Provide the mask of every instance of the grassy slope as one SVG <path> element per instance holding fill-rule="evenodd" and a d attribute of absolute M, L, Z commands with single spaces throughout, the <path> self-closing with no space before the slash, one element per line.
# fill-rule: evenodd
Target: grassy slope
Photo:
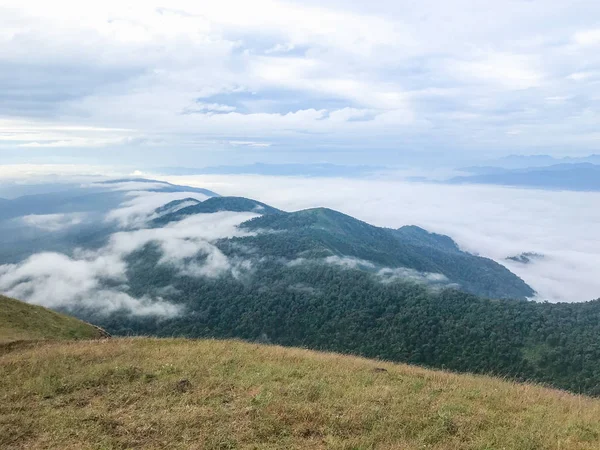
<path fill-rule="evenodd" d="M 600 449 L 600 401 L 528 385 L 521 385 L 481 376 L 457 375 L 339 355 L 227 341 L 201 341 L 139 338 L 38 344 L 32 347 L 19 348 L 0 356 L 0 448 L 118 449 L 123 448 L 271 449 L 491 449 Z"/>
<path fill-rule="evenodd" d="M 89 339 L 101 337 L 101 331 L 95 327 L 82 321 L 55 312 L 39 306 L 32 305 L 0 295 L 0 344 L 24 340 L 63 339 Z"/>

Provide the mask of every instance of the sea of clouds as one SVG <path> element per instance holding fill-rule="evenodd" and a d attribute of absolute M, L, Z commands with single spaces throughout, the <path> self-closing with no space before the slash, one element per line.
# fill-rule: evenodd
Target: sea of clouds
<path fill-rule="evenodd" d="M 451 236 L 463 250 L 496 260 L 521 277 L 537 291 L 536 301 L 581 302 L 600 297 L 600 278 L 596 276 L 600 260 L 600 237 L 596 231 L 600 223 L 600 193 L 567 192 L 470 185 L 450 185 L 381 179 L 312 178 L 241 175 L 203 175 L 166 178 L 171 183 L 207 188 L 220 194 L 250 197 L 288 211 L 320 206 L 330 207 L 376 225 L 396 228 L 410 224 Z M 238 225 L 258 215 L 254 213 L 221 212 L 195 215 L 159 228 L 148 227 L 149 222 L 157 216 L 157 209 L 175 200 L 185 200 L 173 208 L 205 200 L 208 196 L 194 192 L 151 192 L 161 184 L 127 183 L 112 184 L 107 189 L 125 191 L 124 200 L 118 207 L 106 212 L 103 221 L 115 228 L 106 245 L 96 250 L 75 250 L 68 254 L 49 252 L 35 254 L 20 263 L 0 265 L 0 293 L 54 308 L 86 308 L 101 313 L 125 310 L 134 315 L 174 316 L 183 313 L 179 306 L 169 301 L 168 289 L 147 294 L 141 298 L 130 295 L 127 276 L 127 257 L 149 244 L 155 245 L 162 253 L 159 263 L 175 267 L 179 276 L 212 277 L 228 274 L 235 277 L 251 272 L 253 262 L 249 259 L 226 257 L 215 244 L 218 239 L 249 235 Z M 24 224 L 47 233 L 60 232 L 86 221 L 85 213 L 28 215 L 21 218 Z M 397 268 L 378 272 L 384 282 L 399 278 L 441 286 L 449 283 L 438 274 L 424 274 Z M 322 262 L 347 267 L 369 266 L 370 262 L 333 256 Z M 534 252 L 544 256 L 526 264 L 505 259 L 525 252 Z"/>
<path fill-rule="evenodd" d="M 600 298 L 600 288 L 600 193 L 540 190 L 478 185 L 452 185 L 410 182 L 391 179 L 359 179 L 286 177 L 247 175 L 199 175 L 195 176 L 163 177 L 169 182 L 210 189 L 223 195 L 243 195 L 288 211 L 320 206 L 330 207 L 375 225 L 396 228 L 405 225 L 418 225 L 430 231 L 450 235 L 466 251 L 490 258 L 504 265 L 522 278 L 537 291 L 536 300 L 555 302 L 579 302 Z M 524 252 L 535 252 L 545 256 L 527 265 L 505 259 L 510 256 L 518 255 Z"/>
<path fill-rule="evenodd" d="M 180 276 L 213 277 L 226 273 L 236 276 L 251 269 L 251 262 L 242 259 L 228 258 L 213 243 L 220 239 L 251 234 L 238 228 L 239 224 L 258 216 L 254 213 L 222 212 L 195 215 L 159 228 L 148 227 L 149 222 L 157 217 L 156 209 L 175 200 L 193 199 L 197 201 L 205 201 L 209 196 L 193 192 L 154 192 L 150 191 L 162 185 L 146 183 L 118 183 L 106 189 L 127 191 L 124 202 L 117 208 L 105 213 L 104 222 L 115 225 L 115 232 L 110 236 L 107 244 L 100 249 L 92 250 L 75 249 L 71 254 L 52 252 L 35 253 L 20 263 L 0 265 L 0 293 L 52 308 L 78 308 L 101 314 L 123 311 L 133 315 L 171 317 L 182 313 L 181 307 L 168 300 L 168 290 L 162 295 L 147 294 L 140 298 L 134 297 L 128 292 L 127 257 L 149 244 L 157 245 L 162 255 L 158 263 L 175 267 Z M 21 218 L 23 224 L 51 233 L 65 230 L 85 220 L 85 213 L 70 214 L 28 215 Z M 178 208 L 195 202 L 191 200 L 177 204 Z"/>

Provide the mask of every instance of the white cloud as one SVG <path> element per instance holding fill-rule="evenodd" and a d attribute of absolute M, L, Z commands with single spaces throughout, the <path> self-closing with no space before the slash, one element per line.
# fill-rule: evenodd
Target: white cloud
<path fill-rule="evenodd" d="M 0 144 L 12 142 L 19 148 L 66 148 L 71 147 L 78 148 L 116 146 L 133 143 L 138 135 L 134 130 L 115 127 L 108 128 L 92 126 L 72 125 L 41 121 L 28 121 L 21 119 L 8 119 L 0 118 Z"/>
<path fill-rule="evenodd" d="M 273 144 L 265 142 L 245 141 L 239 141 L 233 140 L 235 141 L 229 141 L 228 143 L 233 146 L 239 146 L 258 147 L 269 147 Z"/>
<path fill-rule="evenodd" d="M 328 264 L 338 265 L 347 268 L 357 268 L 361 267 L 370 268 L 374 268 L 375 266 L 374 264 L 368 261 L 362 260 L 358 258 L 350 257 L 343 257 L 335 255 L 333 256 L 326 257 L 324 261 Z"/>
<path fill-rule="evenodd" d="M 250 235 L 237 227 L 241 222 L 260 216 L 253 213 L 218 212 L 210 214 L 198 214 L 158 229 L 145 229 L 119 232 L 111 235 L 108 245 L 98 250 L 91 251 L 77 250 L 72 257 L 57 253 L 42 253 L 33 255 L 20 264 L 0 265 L 0 292 L 34 303 L 50 307 L 85 308 L 106 314 L 119 310 L 126 310 L 135 315 L 156 315 L 170 317 L 182 313 L 181 307 L 166 300 L 169 290 L 163 290 L 163 297 L 152 298 L 148 295 L 136 299 L 127 293 L 127 256 L 151 243 L 157 245 L 163 253 L 158 263 L 177 267 L 179 276 L 204 277 L 214 277 L 227 273 L 237 278 L 253 269 L 250 261 L 225 256 L 214 244 L 217 239 Z M 106 282 L 118 287 L 107 288 Z"/>
<path fill-rule="evenodd" d="M 522 278 L 538 292 L 540 300 L 576 302 L 600 298 L 600 281 L 597 276 L 600 253 L 600 239 L 596 231 L 600 226 L 600 193 L 548 191 L 487 186 L 464 186 L 405 182 L 381 179 L 351 179 L 282 177 L 201 175 L 193 177 L 164 177 L 171 182 L 217 189 L 223 195 L 244 195 L 285 210 L 293 210 L 321 206 L 332 208 L 379 226 L 398 228 L 404 225 L 414 224 L 433 232 L 446 234 L 455 239 L 462 249 L 488 257 L 506 266 Z M 529 265 L 506 261 L 506 257 L 529 251 L 540 253 L 546 257 Z"/>
<path fill-rule="evenodd" d="M 595 74 L 591 72 L 577 72 L 569 75 L 567 78 L 574 81 L 584 81 L 589 79 L 592 78 Z"/>
<path fill-rule="evenodd" d="M 378 275 L 384 283 L 388 283 L 397 280 L 407 280 L 432 286 L 445 287 L 453 287 L 460 288 L 459 285 L 450 283 L 447 277 L 442 274 L 437 273 L 421 272 L 412 269 L 400 267 L 401 268 L 384 268 L 378 271 Z"/>
<path fill-rule="evenodd" d="M 130 194 L 133 196 L 141 195 L 142 191 L 148 191 L 167 188 L 169 185 L 166 183 L 158 181 L 112 181 L 108 182 L 92 183 L 89 185 L 85 185 L 82 187 L 98 188 L 115 191 L 137 191 Z M 139 176 L 142 174 L 134 174 L 134 176 Z M 152 195 L 151 193 L 146 195 Z"/>
<path fill-rule="evenodd" d="M 448 67 L 461 79 L 472 79 L 493 84 L 508 89 L 525 89 L 539 86 L 545 75 L 537 69 L 533 58 L 521 55 L 489 52 L 485 52 L 476 59 L 469 61 L 459 61 L 451 62 Z"/>
<path fill-rule="evenodd" d="M 593 29 L 577 32 L 574 36 L 574 40 L 577 44 L 585 46 L 591 46 L 600 44 L 600 29 Z"/>
<path fill-rule="evenodd" d="M 148 220 L 158 217 L 154 212 L 158 208 L 172 201 L 181 200 L 188 198 L 192 198 L 201 201 L 205 200 L 210 197 L 203 194 L 192 192 L 161 192 L 139 191 L 131 191 L 126 194 L 132 198 L 125 202 L 117 209 L 110 211 L 105 219 L 109 222 L 115 222 L 124 228 L 131 228 L 140 227 L 146 224 Z M 115 186 L 116 189 L 128 190 L 133 187 L 135 182 L 129 182 L 124 186 Z M 152 189 L 152 186 L 147 183 L 136 183 L 139 187 L 144 188 Z M 164 185 L 157 185 L 157 187 L 164 187 Z"/>
<path fill-rule="evenodd" d="M 71 213 L 69 214 L 57 214 L 31 215 L 23 216 L 21 219 L 26 225 L 41 229 L 42 230 L 54 232 L 63 230 L 82 223 L 85 215 L 81 213 Z"/>
<path fill-rule="evenodd" d="M 408 268 L 402 267 L 391 268 L 378 266 L 369 261 L 354 257 L 333 255 L 323 258 L 308 259 L 306 258 L 297 258 L 286 262 L 287 267 L 294 267 L 306 264 L 327 264 L 339 266 L 348 269 L 359 269 L 375 271 L 375 273 L 383 283 L 388 283 L 399 280 L 408 281 L 425 284 L 431 287 L 441 287 L 439 288 L 452 287 L 459 288 L 459 284 L 451 283 L 445 275 L 437 273 L 423 272 Z"/>
<path fill-rule="evenodd" d="M 108 177 L 117 177 L 127 175 L 127 170 L 113 166 L 70 164 L 2 164 L 0 167 L 0 183 L 41 184 L 49 182 L 90 182 L 90 180 L 98 181 L 106 179 Z"/>
<path fill-rule="evenodd" d="M 45 142 L 35 141 L 18 144 L 17 146 L 21 148 L 64 148 L 73 147 L 77 148 L 94 147 L 102 147 L 125 144 L 131 142 L 131 138 L 127 137 L 123 138 L 113 138 L 101 139 L 77 137 L 66 140 L 52 140 L 47 137 Z"/>
<path fill-rule="evenodd" d="M 102 287 L 101 281 L 124 282 L 125 267 L 122 261 L 113 257 L 100 257 L 93 259 L 73 259 L 65 255 L 54 253 L 40 253 L 32 256 L 20 264 L 0 266 L 0 290 L 8 295 L 51 308 L 67 307 L 86 308 L 102 314 L 107 314 L 124 309 L 134 315 L 157 315 L 167 317 L 178 315 L 181 308 L 160 298 L 152 299 L 148 297 L 134 298 L 122 290 L 106 288 Z"/>
<path fill-rule="evenodd" d="M 165 159 L 172 151 L 201 162 L 207 149 L 226 146 L 229 141 L 268 142 L 275 147 L 303 148 L 322 144 L 325 137 L 334 146 L 365 149 L 397 147 L 504 152 L 507 147 L 525 149 L 548 147 L 555 153 L 597 148 L 598 139 L 575 113 L 581 110 L 581 102 L 549 110 L 542 105 L 548 97 L 586 98 L 585 107 L 597 113 L 599 100 L 587 94 L 595 90 L 594 79 L 577 75 L 597 72 L 600 67 L 596 49 L 599 34 L 594 19 L 600 8 L 585 2 L 544 4 L 514 0 L 482 6 L 463 0 L 448 2 L 429 0 L 409 5 L 383 0 L 372 2 L 368 12 L 360 2 L 258 0 L 251 3 L 233 0 L 215 2 L 172 1 L 167 8 L 159 0 L 123 2 L 110 0 L 92 5 L 64 0 L 54 2 L 5 0 L 0 10 L 0 70 L 8 75 L 0 80 L 0 114 L 9 125 L 0 128 L 1 148 L 26 148 L 35 153 L 97 148 L 149 149 L 156 159 Z M 527 122 L 518 139 L 505 133 L 498 121 L 510 122 L 506 129 Z M 506 91 L 528 91 L 526 96 L 506 96 Z M 112 151 L 113 162 L 123 155 Z M 455 117 L 471 117 L 470 121 L 457 121 Z"/>
<path fill-rule="evenodd" d="M 241 213 L 224 211 L 210 214 L 196 214 L 179 221 L 169 224 L 164 227 L 121 232 L 113 234 L 105 251 L 110 254 L 127 255 L 151 242 L 157 243 L 163 252 L 162 262 L 168 262 L 177 261 L 192 257 L 200 251 L 210 253 L 213 248 L 211 242 L 224 238 L 248 236 L 248 232 L 238 229 L 238 225 L 260 215 L 255 213 Z"/>

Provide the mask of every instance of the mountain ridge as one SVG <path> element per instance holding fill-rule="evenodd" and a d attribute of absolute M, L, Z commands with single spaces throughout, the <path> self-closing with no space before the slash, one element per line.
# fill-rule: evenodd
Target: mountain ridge
<path fill-rule="evenodd" d="M 525 299 L 534 295 L 533 289 L 506 268 L 490 259 L 475 256 L 461 251 L 451 238 L 411 228 L 395 230 L 377 227 L 337 211 L 327 208 L 314 208 L 290 213 L 261 216 L 239 225 L 241 228 L 256 231 L 264 230 L 287 231 L 293 235 L 275 234 L 264 236 L 242 238 L 238 240 L 258 247 L 264 252 L 275 252 L 276 256 L 297 257 L 303 253 L 313 251 L 319 254 L 328 251 L 341 256 L 360 258 L 384 267 L 403 267 L 423 272 L 442 274 L 468 292 L 488 297 Z M 284 246 L 280 245 L 284 240 L 289 242 Z"/>

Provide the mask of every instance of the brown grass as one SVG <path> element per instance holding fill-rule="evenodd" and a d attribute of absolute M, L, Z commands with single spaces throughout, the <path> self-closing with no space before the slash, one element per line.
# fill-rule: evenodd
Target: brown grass
<path fill-rule="evenodd" d="M 221 449 L 523 449 L 600 449 L 600 401 L 561 392 L 479 376 L 458 375 L 339 355 L 228 341 L 161 340 L 137 338 L 38 344 L 29 348 L 18 348 L 0 357 L 0 449 L 124 449 L 128 448 Z"/>

